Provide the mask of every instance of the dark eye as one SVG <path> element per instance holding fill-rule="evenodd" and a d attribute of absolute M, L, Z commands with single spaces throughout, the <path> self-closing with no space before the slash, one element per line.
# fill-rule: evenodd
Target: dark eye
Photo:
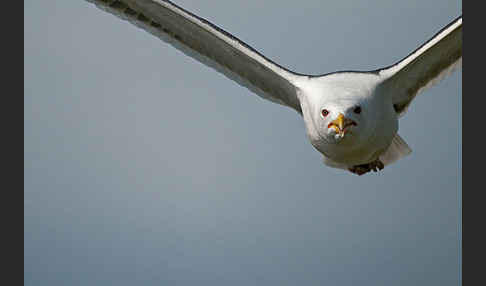
<path fill-rule="evenodd" d="M 354 108 L 354 111 L 356 114 L 360 114 L 361 112 L 361 108 L 362 107 L 358 106 Z"/>
<path fill-rule="evenodd" d="M 330 112 L 326 109 L 323 109 L 321 113 L 323 117 L 326 117 L 329 113 Z"/>

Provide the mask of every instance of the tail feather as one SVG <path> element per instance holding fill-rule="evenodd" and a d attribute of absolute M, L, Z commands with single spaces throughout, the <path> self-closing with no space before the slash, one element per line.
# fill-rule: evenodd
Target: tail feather
<path fill-rule="evenodd" d="M 385 166 L 390 164 L 405 156 L 409 155 L 412 151 L 405 141 L 397 134 L 396 134 L 387 150 L 381 155 L 378 157 Z"/>

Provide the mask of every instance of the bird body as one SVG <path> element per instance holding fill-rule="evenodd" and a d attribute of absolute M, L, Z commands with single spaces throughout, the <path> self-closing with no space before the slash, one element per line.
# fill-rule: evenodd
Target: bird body
<path fill-rule="evenodd" d="M 398 120 L 391 101 L 391 97 L 386 94 L 381 86 L 382 79 L 374 73 L 349 72 L 331 74 L 320 77 L 311 77 L 297 84 L 300 88 L 302 113 L 306 128 L 308 137 L 312 145 L 324 155 L 324 162 L 329 166 L 347 169 L 351 166 L 360 165 L 377 160 L 388 148 L 398 129 Z M 340 115 L 356 122 L 357 126 L 351 126 L 345 135 L 328 128 L 331 121 Z M 329 114 L 323 119 L 322 109 L 328 110 Z M 358 114 L 353 111 L 358 105 L 362 111 Z"/>
<path fill-rule="evenodd" d="M 216 70 L 265 99 L 292 108 L 303 117 L 308 137 L 311 143 L 324 157 L 324 163 L 332 167 L 346 169 L 358 175 L 379 170 L 412 152 L 410 148 L 398 134 L 398 119 L 404 115 L 415 96 L 448 74 L 461 64 L 462 56 L 462 15 L 455 19 L 425 43 L 402 60 L 388 67 L 371 71 L 344 71 L 315 76 L 297 73 L 289 70 L 270 60 L 237 38 L 206 20 L 166 0 L 86 0 L 94 3 L 100 8 L 132 23 L 165 41 L 187 55 Z"/>

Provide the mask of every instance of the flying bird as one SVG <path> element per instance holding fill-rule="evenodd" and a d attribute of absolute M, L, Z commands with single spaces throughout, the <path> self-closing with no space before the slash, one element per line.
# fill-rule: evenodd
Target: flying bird
<path fill-rule="evenodd" d="M 189 56 L 214 69 L 265 99 L 292 108 L 301 115 L 305 123 L 307 136 L 311 143 L 323 156 L 324 165 L 347 170 L 358 175 L 379 170 L 412 152 L 410 148 L 398 134 L 398 119 L 406 113 L 411 102 L 417 95 L 449 74 L 462 63 L 462 15 L 455 19 L 422 45 L 403 59 L 387 67 L 370 71 L 339 71 L 316 76 L 293 72 L 267 58 L 239 39 L 201 17 L 190 12 L 167 0 L 86 0 L 106 11 L 130 22 L 156 36 Z"/>

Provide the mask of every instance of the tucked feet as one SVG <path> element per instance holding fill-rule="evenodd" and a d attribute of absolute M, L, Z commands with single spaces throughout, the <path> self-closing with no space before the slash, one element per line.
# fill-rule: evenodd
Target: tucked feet
<path fill-rule="evenodd" d="M 378 159 L 374 161 L 369 163 L 358 165 L 348 168 L 349 171 L 356 174 L 361 176 L 362 175 L 371 171 L 372 170 L 375 172 L 384 168 L 384 164 Z"/>
<path fill-rule="evenodd" d="M 379 171 L 377 170 L 382 170 L 384 168 L 384 164 L 378 159 L 370 163 L 369 164 L 371 169 L 375 172 Z"/>

